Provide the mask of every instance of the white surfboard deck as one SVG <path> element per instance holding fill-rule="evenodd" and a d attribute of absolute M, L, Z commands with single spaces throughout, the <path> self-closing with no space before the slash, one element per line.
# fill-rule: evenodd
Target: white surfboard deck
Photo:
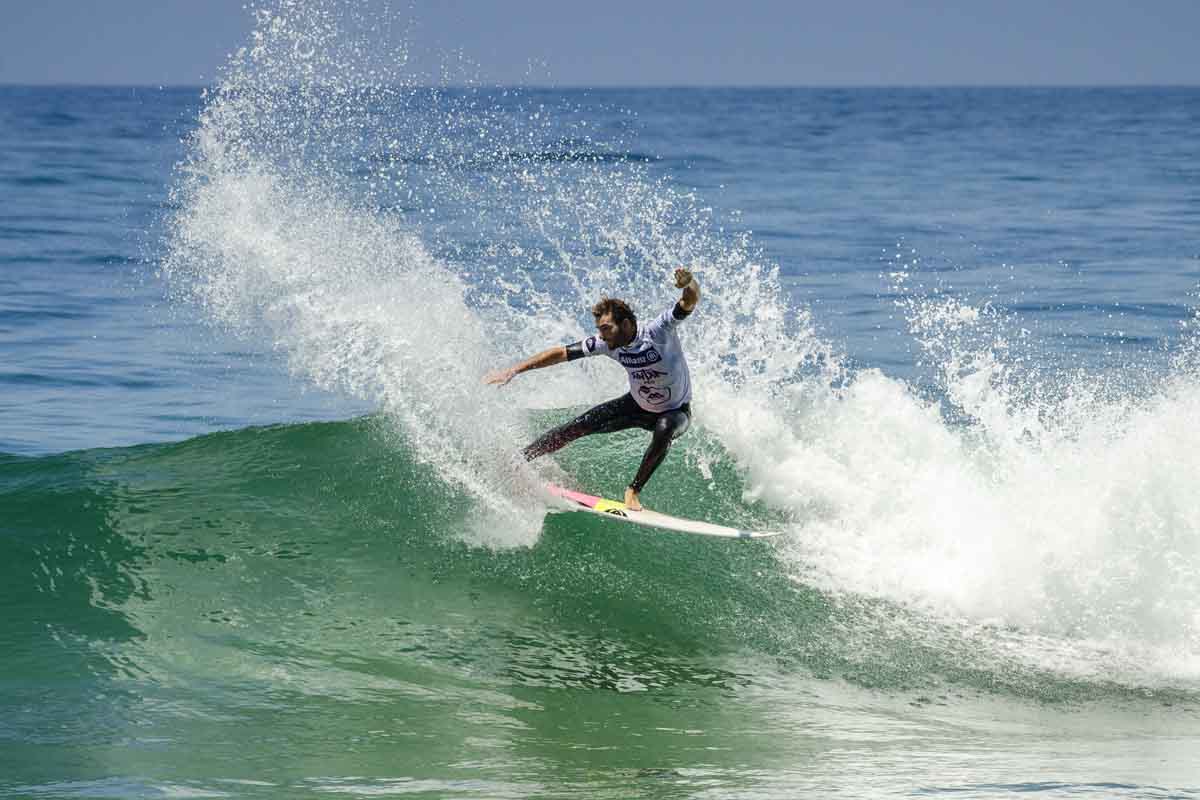
<path fill-rule="evenodd" d="M 748 531 L 696 520 L 691 520 L 668 515 L 649 510 L 636 511 L 628 508 L 624 503 L 571 490 L 552 484 L 546 484 L 546 488 L 550 494 L 563 501 L 564 506 L 572 510 L 592 512 L 611 518 L 653 527 L 691 534 L 741 539 L 764 538 L 778 535 L 781 531 Z"/>

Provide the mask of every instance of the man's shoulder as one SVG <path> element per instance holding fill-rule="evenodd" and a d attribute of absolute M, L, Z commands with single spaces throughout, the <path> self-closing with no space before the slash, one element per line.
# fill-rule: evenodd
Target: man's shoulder
<path fill-rule="evenodd" d="M 687 315 L 680 316 L 676 313 L 677 307 L 672 307 L 663 311 L 648 324 L 646 328 L 646 333 L 651 337 L 656 339 L 669 334 L 674 336 L 676 327 Z"/>

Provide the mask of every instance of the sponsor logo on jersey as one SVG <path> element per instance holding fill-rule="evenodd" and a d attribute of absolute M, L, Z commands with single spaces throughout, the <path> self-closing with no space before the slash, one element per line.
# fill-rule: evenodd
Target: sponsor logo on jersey
<path fill-rule="evenodd" d="M 634 380 L 641 381 L 651 381 L 656 378 L 668 375 L 667 372 L 660 371 L 653 369 L 645 369 L 641 370 L 634 370 L 629 373 L 629 377 Z"/>
<path fill-rule="evenodd" d="M 590 335 L 585 341 L 585 350 L 590 353 L 595 352 L 596 348 L 596 337 Z"/>
<path fill-rule="evenodd" d="M 645 367 L 658 362 L 663 358 L 655 348 L 650 348 L 644 351 L 636 353 L 618 352 L 618 359 L 622 365 L 628 368 Z"/>
<path fill-rule="evenodd" d="M 669 401 L 671 397 L 671 389 L 667 387 L 642 386 L 638 388 L 638 394 L 648 403 L 652 405 L 660 405 Z"/>

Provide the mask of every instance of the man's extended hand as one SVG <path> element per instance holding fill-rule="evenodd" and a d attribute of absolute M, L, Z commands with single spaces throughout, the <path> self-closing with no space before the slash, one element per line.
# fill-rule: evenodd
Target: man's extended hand
<path fill-rule="evenodd" d="M 510 382 L 517 372 L 514 368 L 499 370 L 494 370 L 486 374 L 483 381 L 488 384 L 496 384 L 503 386 Z"/>
<path fill-rule="evenodd" d="M 699 285 L 695 280 L 691 271 L 682 266 L 674 270 L 674 276 L 676 287 L 682 290 L 682 296 L 679 300 L 679 304 L 687 314 L 694 310 L 700 299 L 700 292 Z"/>
<path fill-rule="evenodd" d="M 506 385 L 512 378 L 521 373 L 533 369 L 537 369 L 568 361 L 567 347 L 559 345 L 545 350 L 507 369 L 495 370 L 488 372 L 483 379 L 485 383 L 490 384 Z"/>

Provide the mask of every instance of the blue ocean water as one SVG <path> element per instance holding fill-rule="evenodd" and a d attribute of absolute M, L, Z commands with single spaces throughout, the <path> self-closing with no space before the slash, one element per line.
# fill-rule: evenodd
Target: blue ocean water
<path fill-rule="evenodd" d="M 181 137 L 195 125 L 200 89 L 60 88 L 3 87 L 0 107 L 5 197 L 3 216 L 4 266 L 0 334 L 4 351 L 1 451 L 28 454 L 164 440 L 237 425 L 293 417 L 274 403 L 296 409 L 297 397 L 256 392 L 260 384 L 253 374 L 263 369 L 255 353 L 195 331 L 196 315 L 164 307 L 164 294 L 154 266 L 173 165 L 182 157 Z M 240 375 L 246 390 L 227 391 L 232 375 Z M 277 368 L 266 385 L 279 384 Z"/>
<path fill-rule="evenodd" d="M 233 58 L 220 85 L 205 89 L 0 87 L 0 545 L 6 570 L 0 692 L 0 795 L 50 797 L 419 795 L 428 796 L 860 797 L 889 795 L 1194 797 L 1200 793 L 1200 504 L 1200 385 L 1195 334 L 1200 240 L 1200 89 L 587 89 L 360 87 L 337 55 L 312 74 L 314 55 L 284 36 L 279 52 Z M 595 365 L 524 376 L 504 395 L 478 385 L 484 371 L 585 333 L 589 298 L 625 294 L 641 309 L 671 303 L 670 270 L 680 262 L 695 268 L 705 295 L 685 339 L 696 375 L 697 430 L 675 449 L 646 498 L 668 512 L 791 527 L 779 545 L 739 549 L 549 513 L 508 455 L 539 428 L 622 390 L 620 377 Z M 586 486 L 615 492 L 641 451 L 635 436 L 565 450 L 553 468 Z"/>
<path fill-rule="evenodd" d="M 819 328 L 855 361 L 919 380 L 918 357 L 886 274 L 911 262 L 925 284 L 1003 309 L 1040 335 L 1034 356 L 1050 368 L 1068 364 L 1120 370 L 1161 363 L 1194 311 L 1200 245 L 1197 240 L 1196 92 L 1189 89 L 972 89 L 752 90 L 524 91 L 519 103 L 595 109 L 594 127 L 636 136 L 637 152 L 616 154 L 643 161 L 651 173 L 699 194 L 729 236 L 748 234 L 767 262 L 778 265 L 791 302 L 813 308 Z M 173 166 L 185 154 L 181 140 L 197 122 L 199 89 L 6 87 L 2 107 L 5 186 L 4 380 L 12 389 L 0 419 L 4 451 L 27 454 L 170 439 L 251 422 L 328 417 L 363 407 L 297 390 L 250 343 L 224 344 L 211 330 L 198 331 L 191 309 L 166 306 L 156 266 Z M 421 228 L 439 223 L 418 214 Z M 504 103 L 501 91 L 486 102 Z"/>

